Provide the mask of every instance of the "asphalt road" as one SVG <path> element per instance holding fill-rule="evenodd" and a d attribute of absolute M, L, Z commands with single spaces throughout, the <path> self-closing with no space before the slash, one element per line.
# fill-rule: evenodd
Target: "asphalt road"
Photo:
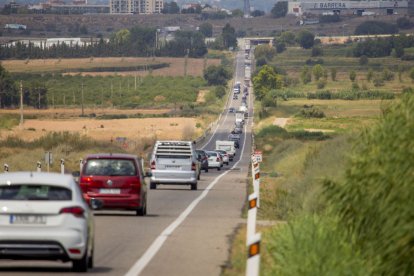
<path fill-rule="evenodd" d="M 247 176 L 249 165 L 251 145 L 251 118 L 247 121 L 236 159 L 220 171 L 211 169 L 208 173 L 202 173 L 197 191 L 191 191 L 189 186 L 158 186 L 157 190 L 148 190 L 148 215 L 144 217 L 137 217 L 134 212 L 100 211 L 95 213 L 95 267 L 87 274 L 96 275 L 208 275 L 219 275 L 229 256 L 230 242 L 231 235 L 243 221 L 240 215 L 246 198 Z M 0 273 L 9 275 L 48 274 L 76 275 L 70 271 L 71 263 L 14 261 L 0 261 Z M 233 100 L 231 95 L 210 140 L 206 138 L 205 145 L 198 145 L 199 148 L 214 149 L 216 139 L 226 139 L 234 125 L 235 114 L 226 112 L 228 107 L 239 107 L 241 100 Z M 243 83 L 244 77 L 244 51 L 237 53 L 235 79 Z M 252 114 L 252 97 L 250 92 L 249 97 L 249 114 Z"/>

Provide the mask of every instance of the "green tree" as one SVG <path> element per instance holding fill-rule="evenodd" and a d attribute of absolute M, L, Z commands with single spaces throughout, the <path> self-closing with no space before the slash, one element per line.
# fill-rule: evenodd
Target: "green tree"
<path fill-rule="evenodd" d="M 222 35 L 224 48 L 227 49 L 230 47 L 236 48 L 237 46 L 237 38 L 236 36 L 234 27 L 233 27 L 228 23 L 227 23 L 222 30 Z"/>
<path fill-rule="evenodd" d="M 271 11 L 271 13 L 272 17 L 276 18 L 285 17 L 287 13 L 288 9 L 288 2 L 286 1 L 277 1 Z"/>
<path fill-rule="evenodd" d="M 171 2 L 166 2 L 164 3 L 164 7 L 162 11 L 163 14 L 176 14 L 180 13 L 180 9 L 177 3 L 178 2 L 173 1 Z"/>
<path fill-rule="evenodd" d="M 231 76 L 230 72 L 227 71 L 224 66 L 220 65 L 216 66 L 217 65 L 209 65 L 205 70 L 203 75 L 205 80 L 207 81 L 209 85 L 221 85 L 225 86 L 227 85 L 227 81 L 229 80 Z"/>
<path fill-rule="evenodd" d="M 305 84 L 310 83 L 312 80 L 312 73 L 310 68 L 306 66 L 305 65 L 302 69 L 301 74 L 301 79 L 304 85 Z"/>
<path fill-rule="evenodd" d="M 279 41 L 286 44 L 287 45 L 294 45 L 296 42 L 296 38 L 294 33 L 290 31 L 285 31 L 281 33 L 279 37 L 275 38 Z"/>
<path fill-rule="evenodd" d="M 267 44 L 262 44 L 264 45 L 258 45 L 255 49 L 254 54 L 256 59 L 264 58 L 269 61 L 271 61 L 276 54 L 276 52 L 275 48 Z"/>
<path fill-rule="evenodd" d="M 331 68 L 331 79 L 332 81 L 336 81 L 336 78 L 337 72 L 336 68 Z"/>
<path fill-rule="evenodd" d="M 355 81 L 356 77 L 356 72 L 353 70 L 351 70 L 349 74 L 349 78 L 353 83 Z"/>
<path fill-rule="evenodd" d="M 314 43 L 314 39 L 315 37 L 313 33 L 307 30 L 302 30 L 297 34 L 296 39 L 300 46 L 306 49 L 309 49 L 313 47 Z"/>
<path fill-rule="evenodd" d="M 127 29 L 122 29 L 112 35 L 111 40 L 114 43 L 119 45 L 120 44 L 128 43 L 130 40 L 131 36 L 131 32 Z"/>
<path fill-rule="evenodd" d="M 313 66 L 312 71 L 314 77 L 316 81 L 319 81 L 320 78 L 323 77 L 324 73 L 324 69 L 321 64 L 317 64 Z"/>
<path fill-rule="evenodd" d="M 363 55 L 359 58 L 359 64 L 362 65 L 367 65 L 369 61 L 367 56 Z"/>
<path fill-rule="evenodd" d="M 212 37 L 213 33 L 213 28 L 212 24 L 208 23 L 209 22 L 206 22 L 202 23 L 199 27 L 199 31 L 206 37 Z"/>
<path fill-rule="evenodd" d="M 413 82 L 414 82 L 414 69 L 413 67 L 410 71 L 410 77 Z"/>
<path fill-rule="evenodd" d="M 5 107 L 10 107 L 17 104 L 18 102 L 18 90 L 15 84 L 7 70 L 0 64 L 0 108 Z"/>
<path fill-rule="evenodd" d="M 261 100 L 267 93 L 269 91 L 273 89 L 279 89 L 282 87 L 283 83 L 281 76 L 277 74 L 273 68 L 274 67 L 272 67 L 268 65 L 264 65 L 259 72 L 253 79 L 253 83 L 255 91 L 255 95 L 258 100 Z"/>
<path fill-rule="evenodd" d="M 243 17 L 244 15 L 243 11 L 240 9 L 234 9 L 236 10 L 232 10 L 232 16 L 235 17 Z"/>

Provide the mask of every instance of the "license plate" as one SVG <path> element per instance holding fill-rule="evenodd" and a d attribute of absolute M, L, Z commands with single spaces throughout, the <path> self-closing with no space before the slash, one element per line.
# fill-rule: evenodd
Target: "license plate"
<path fill-rule="evenodd" d="M 182 167 L 178 165 L 166 165 L 165 167 L 168 168 L 179 169 Z"/>
<path fill-rule="evenodd" d="M 120 194 L 120 189 L 101 189 L 98 191 L 102 194 Z"/>
<path fill-rule="evenodd" d="M 30 224 L 35 225 L 42 224 L 46 224 L 47 220 L 46 221 L 46 216 L 38 215 L 10 215 L 10 224 Z"/>

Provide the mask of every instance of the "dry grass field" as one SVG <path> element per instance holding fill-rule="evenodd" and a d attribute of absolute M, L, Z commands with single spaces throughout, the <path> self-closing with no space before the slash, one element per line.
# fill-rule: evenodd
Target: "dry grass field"
<path fill-rule="evenodd" d="M 17 126 L 10 130 L 5 130 L 0 133 L 2 138 L 12 135 L 22 138 L 23 140 L 30 141 L 43 136 L 50 132 L 62 132 L 66 131 L 81 134 L 96 140 L 107 141 L 116 141 L 118 137 L 125 137 L 129 141 L 133 141 L 137 142 L 142 139 L 146 138 L 165 139 L 181 139 L 185 137 L 189 138 L 196 135 L 196 118 L 158 118 L 126 119 L 108 120 L 86 119 L 82 118 L 80 119 L 61 120 L 51 119 L 38 119 L 34 120 L 30 119 L 24 122 L 23 127 Z"/>
<path fill-rule="evenodd" d="M 82 75 L 90 75 L 94 76 L 99 75 L 103 76 L 118 75 L 133 75 L 144 76 L 150 74 L 157 76 L 185 76 L 185 58 L 180 58 L 158 57 L 153 58 L 129 57 L 109 57 L 107 58 L 84 58 L 62 59 L 13 60 L 8 60 L 2 61 L 2 65 L 10 72 L 15 73 L 55 72 L 61 72 L 67 70 L 85 69 L 89 68 L 124 67 L 130 67 L 148 65 L 152 64 L 167 63 L 171 65 L 168 67 L 154 70 L 146 71 L 114 72 L 83 72 Z M 220 64 L 220 59 L 197 59 L 189 58 L 187 61 L 187 75 L 196 76 L 202 76 L 204 67 L 211 65 L 216 65 Z M 75 75 L 80 73 L 72 72 Z"/>

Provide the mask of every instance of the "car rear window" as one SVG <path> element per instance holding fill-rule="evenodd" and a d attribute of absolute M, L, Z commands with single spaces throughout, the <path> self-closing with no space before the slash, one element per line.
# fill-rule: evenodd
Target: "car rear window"
<path fill-rule="evenodd" d="M 107 176 L 132 176 L 136 175 L 136 168 L 133 160 L 123 159 L 88 159 L 85 165 L 83 173 L 86 175 Z"/>
<path fill-rule="evenodd" d="M 217 154 L 216 152 L 207 152 L 207 154 L 209 157 L 214 156 L 215 156 L 216 158 Z"/>
<path fill-rule="evenodd" d="M 72 200 L 72 192 L 70 189 L 63 187 L 46 185 L 38 184 L 40 185 L 26 184 L 18 184 L 20 185 L 0 186 L 0 200 L 40 200 L 61 201 Z"/>

